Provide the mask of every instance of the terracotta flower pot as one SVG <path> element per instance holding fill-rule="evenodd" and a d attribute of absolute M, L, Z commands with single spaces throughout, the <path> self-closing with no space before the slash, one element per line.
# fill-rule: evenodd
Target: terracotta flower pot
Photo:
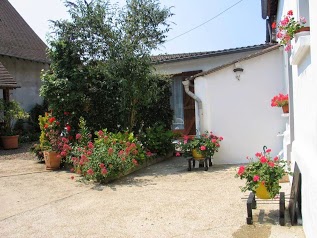
<path fill-rule="evenodd" d="M 54 151 L 44 151 L 44 158 L 47 171 L 48 170 L 55 170 L 59 169 L 61 160 L 61 158 L 62 157 L 58 156 L 58 153 Z"/>
<path fill-rule="evenodd" d="M 282 107 L 283 113 L 289 113 L 289 105 L 288 104 L 283 106 Z"/>
<path fill-rule="evenodd" d="M 15 135 L 11 136 L 1 136 L 2 144 L 3 148 L 7 150 L 8 149 L 14 149 L 18 148 L 18 141 L 19 135 Z"/>

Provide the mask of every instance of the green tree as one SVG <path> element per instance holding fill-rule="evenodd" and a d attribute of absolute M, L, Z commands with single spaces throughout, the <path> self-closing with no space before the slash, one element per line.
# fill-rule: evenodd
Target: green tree
<path fill-rule="evenodd" d="M 93 129 L 106 128 L 113 131 L 118 129 L 125 128 L 137 130 L 136 121 L 140 117 L 141 109 L 156 103 L 161 94 L 161 84 L 168 85 L 168 80 L 154 75 L 150 58 L 150 52 L 164 42 L 170 26 L 167 20 L 171 15 L 169 8 L 161 8 L 158 0 L 127 0 L 126 5 L 123 9 L 119 9 L 117 5 L 111 5 L 109 1 L 101 0 L 93 0 L 89 2 L 82 0 L 66 2 L 70 16 L 70 20 L 51 21 L 53 32 L 49 40 L 50 47 L 49 54 L 51 61 L 51 70 L 43 72 L 42 79 L 41 95 L 46 98 L 55 114 L 61 114 L 65 111 L 72 112 L 67 121 L 77 126 L 79 117 L 83 116 L 87 121 L 87 126 Z"/>

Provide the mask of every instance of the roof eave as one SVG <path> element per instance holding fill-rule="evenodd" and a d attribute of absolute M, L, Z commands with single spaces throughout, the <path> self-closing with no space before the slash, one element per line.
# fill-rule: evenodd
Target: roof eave
<path fill-rule="evenodd" d="M 256 57 L 270 52 L 279 48 L 281 46 L 278 44 L 276 44 L 272 46 L 263 50 L 249 55 L 236 60 L 230 62 L 217 67 L 200 73 L 192 76 L 187 79 L 188 80 L 195 80 L 196 78 L 210 74 L 233 65 L 238 62 L 242 62 L 246 60 L 251 59 Z"/>

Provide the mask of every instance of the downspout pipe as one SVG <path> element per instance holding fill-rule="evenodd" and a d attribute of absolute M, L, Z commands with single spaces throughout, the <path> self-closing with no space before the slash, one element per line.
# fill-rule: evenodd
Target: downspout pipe
<path fill-rule="evenodd" d="M 189 90 L 190 82 L 189 80 L 186 80 L 182 82 L 185 91 L 190 97 L 194 99 L 198 106 L 198 114 L 197 112 L 198 118 L 196 128 L 197 132 L 197 136 L 200 137 L 201 133 L 201 127 L 203 115 L 202 101 L 201 100 L 199 97 Z"/>

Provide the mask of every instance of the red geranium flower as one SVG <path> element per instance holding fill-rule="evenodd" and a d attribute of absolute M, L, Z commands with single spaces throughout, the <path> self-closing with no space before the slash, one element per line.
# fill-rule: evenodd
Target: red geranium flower
<path fill-rule="evenodd" d="M 52 118 L 48 118 L 50 119 L 48 120 L 51 125 L 56 119 L 55 117 L 50 117 Z"/>

